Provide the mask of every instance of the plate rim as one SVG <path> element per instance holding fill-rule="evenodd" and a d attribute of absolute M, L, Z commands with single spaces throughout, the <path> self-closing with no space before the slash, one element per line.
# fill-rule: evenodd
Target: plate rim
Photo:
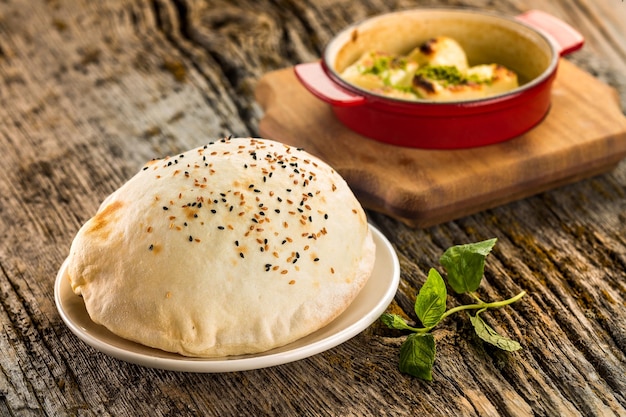
<path fill-rule="evenodd" d="M 180 358 L 156 356 L 120 347 L 109 343 L 95 336 L 85 328 L 77 323 L 64 308 L 61 289 L 65 275 L 65 270 L 68 259 L 66 258 L 59 269 L 54 285 L 54 295 L 56 308 L 62 320 L 72 333 L 89 346 L 107 355 L 126 362 L 146 367 L 173 371 L 203 373 L 214 373 L 233 372 L 265 368 L 284 364 L 307 358 L 333 348 L 356 336 L 372 324 L 384 312 L 395 296 L 400 280 L 400 269 L 398 256 L 392 245 L 382 232 L 368 222 L 376 245 L 376 262 L 382 256 L 390 257 L 392 267 L 389 284 L 367 313 L 347 326 L 320 339 L 304 345 L 273 353 L 269 351 L 256 354 L 228 357 L 210 358 L 201 358 L 180 356 Z M 164 351 L 163 355 L 177 355 L 174 353 Z M 276 348 L 281 350 L 290 344 Z M 98 325 L 89 319 L 94 326 Z"/>

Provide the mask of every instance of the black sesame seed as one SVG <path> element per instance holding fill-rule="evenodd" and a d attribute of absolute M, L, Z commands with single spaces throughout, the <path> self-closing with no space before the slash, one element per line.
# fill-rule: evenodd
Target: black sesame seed
<path fill-rule="evenodd" d="M 215 214 L 216 212 L 216 210 L 215 209 L 211 209 L 211 213 Z"/>
<path fill-rule="evenodd" d="M 314 257 L 314 262 L 318 262 L 319 260 L 320 259 L 316 257 L 315 259 Z"/>
<path fill-rule="evenodd" d="M 277 213 L 280 213 L 280 210 L 278 209 L 273 210 Z"/>
<path fill-rule="evenodd" d="M 224 230 L 224 226 L 218 226 L 217 228 L 220 230 Z"/>
<path fill-rule="evenodd" d="M 164 208 L 162 209 L 166 211 L 169 210 L 169 208 L 165 206 L 161 207 Z"/>
<path fill-rule="evenodd" d="M 324 219 L 328 219 L 328 214 L 324 214 Z"/>
<path fill-rule="evenodd" d="M 239 254 L 241 258 L 244 258 L 244 255 L 241 251 Z"/>
<path fill-rule="evenodd" d="M 149 250 L 152 251 L 154 247 L 154 246 L 152 243 L 149 247 Z"/>
<path fill-rule="evenodd" d="M 192 242 L 193 241 L 193 237 L 190 235 L 189 237 L 189 241 Z"/>
<path fill-rule="evenodd" d="M 239 243 L 237 239 L 235 242 L 236 247 L 237 246 L 239 246 Z"/>

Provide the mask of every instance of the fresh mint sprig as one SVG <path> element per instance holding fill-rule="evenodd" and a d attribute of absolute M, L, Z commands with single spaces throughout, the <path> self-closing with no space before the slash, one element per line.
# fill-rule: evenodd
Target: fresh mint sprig
<path fill-rule="evenodd" d="M 454 246 L 446 250 L 438 262 L 446 269 L 448 285 L 457 293 L 470 295 L 476 302 L 447 309 L 447 289 L 443 278 L 436 269 L 431 268 L 426 281 L 419 291 L 415 303 L 414 310 L 423 327 L 412 327 L 400 316 L 388 313 L 382 314 L 381 321 L 390 328 L 412 332 L 401 346 L 399 364 L 400 371 L 428 381 L 432 380 L 432 370 L 436 353 L 435 341 L 431 330 L 447 317 L 455 313 L 466 310 L 477 310 L 476 314 L 469 319 L 479 338 L 505 351 L 513 351 L 521 349 L 521 345 L 517 342 L 502 336 L 484 322 L 480 314 L 489 309 L 504 307 L 520 299 L 526 294 L 524 290 L 510 299 L 494 302 L 486 302 L 480 299 L 475 292 L 479 287 L 484 274 L 485 259 L 498 240 L 494 238 L 480 242 Z"/>

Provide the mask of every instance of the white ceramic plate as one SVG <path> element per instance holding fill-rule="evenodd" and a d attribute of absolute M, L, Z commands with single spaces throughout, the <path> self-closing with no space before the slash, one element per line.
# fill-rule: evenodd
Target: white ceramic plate
<path fill-rule="evenodd" d="M 229 372 L 263 368 L 295 361 L 317 354 L 334 347 L 350 339 L 365 329 L 380 317 L 394 297 L 399 283 L 400 271 L 398 259 L 394 249 L 382 233 L 370 225 L 376 245 L 376 259 L 373 273 L 366 285 L 346 311 L 325 327 L 305 337 L 287 345 L 258 354 L 215 358 L 192 358 L 151 348 L 120 338 L 103 327 L 92 322 L 87 312 L 82 298 L 74 294 L 65 273 L 66 262 L 61 266 L 56 279 L 54 291 L 56 305 L 61 317 L 72 332 L 87 344 L 108 355 L 129 362 L 148 367 L 185 372 Z"/>

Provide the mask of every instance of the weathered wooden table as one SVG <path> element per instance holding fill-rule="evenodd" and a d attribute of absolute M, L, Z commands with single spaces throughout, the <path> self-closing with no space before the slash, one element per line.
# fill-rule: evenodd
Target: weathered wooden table
<path fill-rule="evenodd" d="M 626 163 L 598 176 L 428 228 L 412 228 L 387 215 L 369 211 L 370 219 L 393 243 L 401 262 L 401 283 L 391 308 L 415 319 L 411 304 L 427 273 L 448 246 L 494 237 L 500 239 L 488 261 L 481 294 L 490 299 L 504 299 L 524 289 L 528 294 L 520 302 L 484 316 L 500 332 L 521 342 L 523 349 L 512 354 L 496 350 L 475 337 L 466 316 L 453 315 L 435 330 L 438 351 L 433 382 L 424 382 L 397 371 L 398 349 L 405 336 L 376 323 L 344 344 L 310 358 L 270 368 L 225 374 L 180 373 L 141 367 L 109 357 L 83 343 L 63 324 L 54 304 L 53 282 L 76 231 L 95 211 L 102 199 L 134 174 L 149 159 L 186 150 L 222 136 L 256 136 L 263 112 L 253 93 L 263 74 L 318 58 L 326 42 L 345 25 L 384 11 L 445 3 L 475 7 L 512 16 L 532 8 L 543 9 L 576 27 L 586 37 L 586 48 L 566 58 L 619 92 L 596 105 L 626 107 L 626 3 L 620 0 L 542 1 L 330 1 L 113 0 L 105 2 L 68 0 L 0 1 L 0 235 L 0 416 L 135 415 L 263 415 L 604 416 L 626 416 Z M 464 297 L 449 295 L 449 307 L 467 301 Z"/>

